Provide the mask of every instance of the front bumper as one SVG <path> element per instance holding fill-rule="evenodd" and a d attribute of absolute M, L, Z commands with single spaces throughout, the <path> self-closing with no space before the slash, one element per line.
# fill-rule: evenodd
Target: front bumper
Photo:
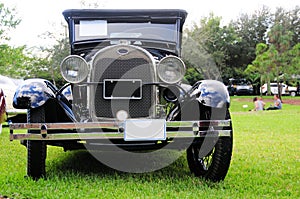
<path fill-rule="evenodd" d="M 84 140 L 107 139 L 122 139 L 126 140 L 124 129 L 126 125 L 124 121 L 111 121 L 107 122 L 100 122 L 78 123 L 14 123 L 9 125 L 10 131 L 10 141 L 17 140 Z M 165 121 L 165 135 L 163 139 L 160 138 L 156 140 L 164 140 L 170 138 L 208 137 L 231 137 L 231 120 L 199 120 L 197 121 Z M 39 133 L 16 133 L 13 131 L 23 129 L 39 131 Z M 145 138 L 141 138 L 133 141 L 146 141 L 151 139 Z M 65 130 L 60 134 L 59 130 Z M 55 130 L 55 133 L 52 133 L 51 130 Z M 70 132 L 65 132 L 66 130 L 70 130 Z"/>

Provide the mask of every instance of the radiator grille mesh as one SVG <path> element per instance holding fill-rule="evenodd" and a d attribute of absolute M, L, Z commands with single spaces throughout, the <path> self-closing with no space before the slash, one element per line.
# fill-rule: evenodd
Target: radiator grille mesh
<path fill-rule="evenodd" d="M 135 99 L 103 99 L 103 79 L 140 79 L 144 82 L 153 82 L 155 77 L 152 61 L 149 55 L 142 50 L 132 46 L 117 45 L 119 46 L 110 47 L 97 54 L 93 62 L 93 69 L 92 82 L 100 82 L 92 89 L 94 104 L 94 109 L 96 117 L 115 118 L 116 114 L 119 110 L 124 110 L 128 112 L 130 118 L 147 117 L 151 114 L 151 109 L 153 101 L 155 97 L 153 90 L 153 86 L 145 85 L 142 88 L 142 99 L 139 100 Z M 122 48 L 122 52 L 126 51 L 129 53 L 120 55 L 118 52 Z"/>

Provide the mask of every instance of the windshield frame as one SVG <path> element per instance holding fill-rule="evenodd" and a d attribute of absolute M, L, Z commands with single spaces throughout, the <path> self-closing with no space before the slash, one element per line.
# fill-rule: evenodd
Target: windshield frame
<path fill-rule="evenodd" d="M 94 39 L 87 39 L 78 41 L 78 38 L 76 38 L 76 29 L 75 27 L 79 20 L 106 20 L 110 23 L 140 23 L 163 24 L 173 24 L 174 30 L 174 41 L 170 41 L 169 43 L 175 44 L 176 46 L 175 54 L 179 55 L 181 50 L 181 43 L 182 31 L 183 25 L 187 15 L 186 11 L 182 10 L 172 9 L 161 9 L 153 10 L 149 9 L 143 10 L 122 10 L 90 9 L 87 10 L 83 9 L 75 9 L 71 10 L 64 10 L 63 14 L 65 18 L 68 23 L 69 31 L 69 36 L 71 47 L 71 53 L 73 53 L 77 50 L 75 48 L 77 43 L 86 43 L 84 44 L 93 43 L 101 43 L 101 41 L 106 41 L 112 38 Z M 152 38 L 152 42 L 163 43 L 168 42 L 167 40 L 155 39 Z M 170 50 L 167 46 L 164 50 L 168 51 Z M 111 39 L 115 41 L 115 38 Z M 150 40 L 148 38 L 144 40 Z"/>
<path fill-rule="evenodd" d="M 118 39 L 127 38 L 136 39 L 137 41 L 142 40 L 159 40 L 167 42 L 177 42 L 177 36 L 178 32 L 176 23 L 163 23 L 141 22 L 111 22 L 107 20 L 96 20 L 92 19 L 92 20 L 81 19 L 79 20 L 74 20 L 74 42 L 83 41 L 93 40 L 100 39 L 111 39 L 120 38 Z"/>

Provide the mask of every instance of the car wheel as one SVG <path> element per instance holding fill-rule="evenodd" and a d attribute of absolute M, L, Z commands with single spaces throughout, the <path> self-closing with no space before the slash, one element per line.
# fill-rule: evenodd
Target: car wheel
<path fill-rule="evenodd" d="M 40 178 L 45 176 L 45 166 L 46 158 L 47 146 L 45 142 L 43 141 L 42 141 L 31 140 L 27 141 L 27 175 L 32 178 L 36 180 Z M 36 108 L 32 109 L 29 109 L 27 115 L 28 119 L 28 123 L 38 123 L 45 122 L 45 107 L 43 106 L 41 107 Z M 30 130 L 29 133 L 40 133 L 40 131 L 38 130 Z"/>
<path fill-rule="evenodd" d="M 296 92 L 295 91 L 291 91 L 293 92 L 290 92 L 290 96 L 295 97 L 296 96 Z"/>
<path fill-rule="evenodd" d="M 224 180 L 229 168 L 232 154 L 232 148 L 233 144 L 232 139 L 233 139 L 232 130 L 232 125 L 230 125 L 231 134 L 230 137 L 220 137 L 217 141 L 213 148 L 212 148 L 208 154 L 202 157 L 201 152 L 201 144 L 192 144 L 187 150 L 187 159 L 189 167 L 192 173 L 199 177 L 216 182 Z M 230 119 L 229 111 L 228 113 L 227 119 Z"/>

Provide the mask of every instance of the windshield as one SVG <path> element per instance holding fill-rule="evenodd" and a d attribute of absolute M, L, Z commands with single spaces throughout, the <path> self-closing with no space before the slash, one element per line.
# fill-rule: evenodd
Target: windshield
<path fill-rule="evenodd" d="M 75 22 L 75 41 L 91 40 L 95 39 L 126 38 L 148 39 L 157 40 L 167 41 L 172 42 L 176 42 L 177 35 L 176 28 L 176 24 L 172 23 L 168 24 L 164 24 L 147 22 L 137 22 L 133 23 L 123 22 L 109 22 L 106 20 L 79 20 Z"/>

